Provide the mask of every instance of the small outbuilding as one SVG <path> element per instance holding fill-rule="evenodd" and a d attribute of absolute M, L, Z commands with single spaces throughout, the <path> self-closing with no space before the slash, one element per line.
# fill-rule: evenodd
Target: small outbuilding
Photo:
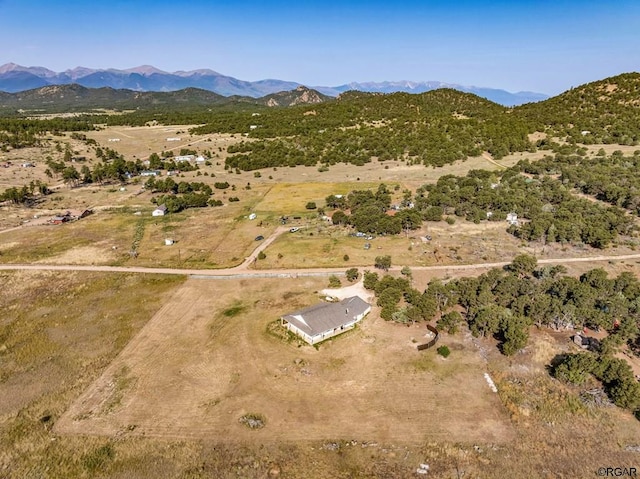
<path fill-rule="evenodd" d="M 321 303 L 281 316 L 281 323 L 287 329 L 295 333 L 308 343 L 313 345 L 331 337 L 338 335 L 351 329 L 371 311 L 371 305 L 358 296 L 352 296 L 339 302 L 327 303 Z"/>
<path fill-rule="evenodd" d="M 167 213 L 167 209 L 166 205 L 163 204 L 159 206 L 152 212 L 152 216 L 156 217 L 159 216 L 163 216 Z"/>

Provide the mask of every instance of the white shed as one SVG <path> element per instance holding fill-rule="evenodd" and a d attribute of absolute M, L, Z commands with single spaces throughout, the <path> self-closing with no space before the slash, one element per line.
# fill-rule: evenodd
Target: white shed
<path fill-rule="evenodd" d="M 166 214 L 167 210 L 166 204 L 165 206 L 164 204 L 159 206 L 152 212 L 152 216 L 156 217 L 159 216 L 163 216 Z"/>

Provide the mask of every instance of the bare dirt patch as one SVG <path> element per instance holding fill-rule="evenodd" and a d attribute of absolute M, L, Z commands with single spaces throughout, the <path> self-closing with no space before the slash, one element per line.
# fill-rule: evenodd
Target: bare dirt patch
<path fill-rule="evenodd" d="M 79 246 L 56 256 L 51 257 L 41 261 L 52 264 L 77 264 L 81 265 L 98 264 L 107 264 L 115 260 L 117 257 L 114 251 L 105 245 L 101 247 L 97 246 Z"/>
<path fill-rule="evenodd" d="M 362 327 L 321 345 L 318 349 L 286 343 L 266 333 L 267 324 L 286 311 L 315 302 L 318 280 L 298 279 L 285 284 L 276 280 L 224 281 L 191 280 L 181 287 L 113 362 L 99 380 L 82 395 L 56 424 L 60 432 L 113 435 L 123 433 L 171 437 L 219 438 L 225 440 L 310 440 L 337 437 L 358 437 L 370 440 L 417 441 L 428 439 L 505 442 L 514 437 L 497 396 L 487 386 L 483 378 L 484 364 L 472 343 L 454 338 L 456 352 L 445 361 L 433 352 L 417 352 L 415 345 L 427 329 L 395 326 L 378 319 L 374 313 L 362 323 Z M 264 416 L 266 427 L 255 430 L 247 428 L 239 420 L 249 414 Z M 121 381 L 125 370 L 127 381 Z"/>
<path fill-rule="evenodd" d="M 370 302 L 373 301 L 374 293 L 364 288 L 362 280 L 361 280 L 356 283 L 339 288 L 333 289 L 325 289 L 321 291 L 321 294 L 332 297 L 337 298 L 341 300 L 354 296 L 359 296 L 366 301 Z"/>

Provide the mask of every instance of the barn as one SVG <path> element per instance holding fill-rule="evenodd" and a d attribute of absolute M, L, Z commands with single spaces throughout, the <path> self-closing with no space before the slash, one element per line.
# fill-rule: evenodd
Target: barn
<path fill-rule="evenodd" d="M 372 306 L 358 296 L 354 296 L 335 303 L 321 303 L 281 316 L 281 322 L 284 327 L 298 335 L 309 344 L 315 344 L 331 337 L 338 335 L 351 329 L 369 313 Z"/>

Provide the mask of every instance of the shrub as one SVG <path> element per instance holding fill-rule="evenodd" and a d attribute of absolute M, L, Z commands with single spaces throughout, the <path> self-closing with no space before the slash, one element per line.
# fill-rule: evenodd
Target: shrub
<path fill-rule="evenodd" d="M 260 251 L 257 256 L 257 257 L 259 260 L 263 260 L 266 259 L 267 256 L 266 255 L 263 251 Z"/>
<path fill-rule="evenodd" d="M 450 354 L 450 350 L 446 345 L 442 345 L 437 348 L 437 353 L 443 357 L 443 358 L 447 358 Z"/>
<path fill-rule="evenodd" d="M 365 271 L 364 273 L 363 286 L 368 290 L 374 290 L 379 280 L 379 277 L 377 273 L 373 272 Z"/>
<path fill-rule="evenodd" d="M 311 210 L 318 208 L 315 202 L 308 202 L 305 206 L 306 209 Z"/>
<path fill-rule="evenodd" d="M 332 288 L 337 288 L 341 287 L 341 282 L 337 275 L 331 275 L 329 278 L 329 287 Z"/>
<path fill-rule="evenodd" d="M 375 258 L 375 262 L 374 264 L 376 268 L 381 269 L 385 271 L 388 271 L 391 266 L 391 258 L 388 254 L 383 256 L 378 256 Z"/>
<path fill-rule="evenodd" d="M 358 269 L 356 268 L 351 268 L 347 270 L 346 271 L 346 277 L 348 281 L 353 282 L 358 279 L 359 275 Z"/>

